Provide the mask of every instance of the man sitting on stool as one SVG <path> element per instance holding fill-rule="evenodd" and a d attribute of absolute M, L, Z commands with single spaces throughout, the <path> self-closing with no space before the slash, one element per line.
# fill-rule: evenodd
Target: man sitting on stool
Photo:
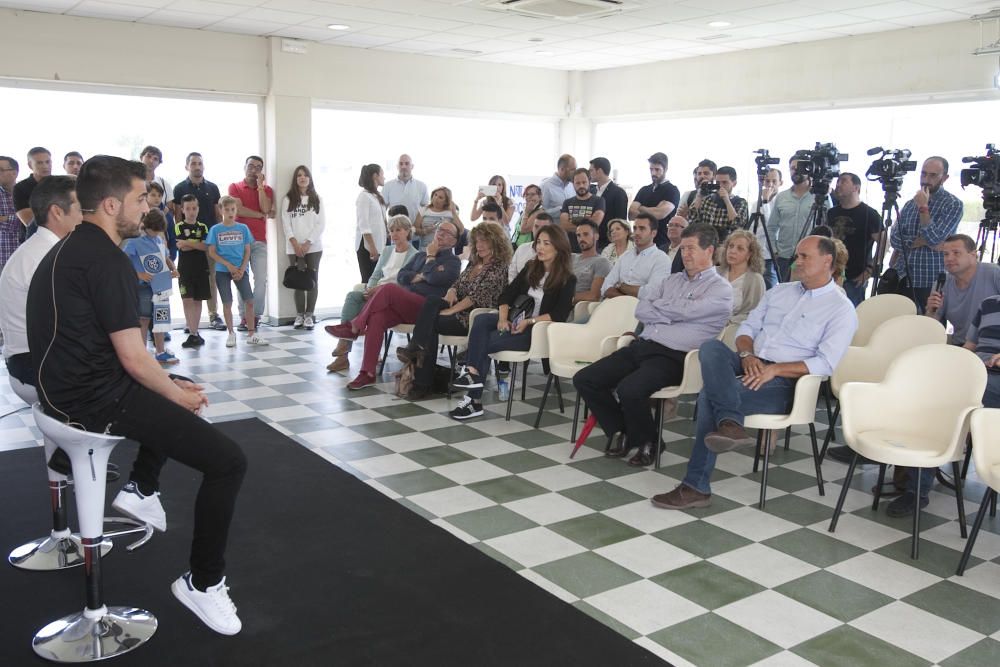
<path fill-rule="evenodd" d="M 718 239 L 716 231 L 710 225 L 692 225 L 683 232 L 680 248 L 686 271 L 674 274 L 664 273 L 651 283 L 640 288 L 635 316 L 643 325 L 642 333 L 628 346 L 580 370 L 572 379 L 575 386 L 609 438 L 616 439 L 607 455 L 623 457 L 635 446 L 640 450 L 628 463 L 635 466 L 647 466 L 654 460 L 660 439 L 651 413 L 649 397 L 663 387 L 680 384 L 686 353 L 720 333 L 732 311 L 732 289 L 727 281 L 717 274 L 713 259 Z"/>
<path fill-rule="evenodd" d="M 27 294 L 27 336 L 42 409 L 51 417 L 76 428 L 137 440 L 141 446 L 128 483 L 113 504 L 139 519 L 165 522 L 157 495 L 159 470 L 168 457 L 204 473 L 194 510 L 194 530 L 189 571 L 173 582 L 172 593 L 214 631 L 232 636 L 242 628 L 223 576 L 225 546 L 238 492 L 246 470 L 246 459 L 237 444 L 197 415 L 207 403 L 201 387 L 186 380 L 172 380 L 147 353 L 137 325 L 135 272 L 119 245 L 123 239 L 137 236 L 146 205 L 145 165 L 109 156 L 96 156 L 84 163 L 77 181 L 77 193 L 85 220 L 41 259 Z"/>
<path fill-rule="evenodd" d="M 710 480 L 717 454 L 755 443 L 742 426 L 744 416 L 750 414 L 784 414 L 792 402 L 796 378 L 807 374 L 830 375 L 847 349 L 857 327 L 856 310 L 832 277 L 837 248 L 830 238 L 810 236 L 799 242 L 796 251 L 795 273 L 800 282 L 782 283 L 769 290 L 737 332 L 735 353 L 719 340 L 708 340 L 699 350 L 704 386 L 698 398 L 696 431 L 693 451 L 682 483 L 672 491 L 654 496 L 651 503 L 665 509 L 681 509 L 710 506 L 711 502 Z"/>

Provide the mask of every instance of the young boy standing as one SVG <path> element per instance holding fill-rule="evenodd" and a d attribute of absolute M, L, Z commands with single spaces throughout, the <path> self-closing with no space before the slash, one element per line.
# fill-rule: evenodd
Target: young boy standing
<path fill-rule="evenodd" d="M 158 209 L 151 209 L 143 218 L 141 236 L 127 240 L 124 251 L 131 261 L 138 277 L 137 308 L 143 341 L 146 342 L 151 322 L 153 323 L 153 335 L 156 361 L 164 365 L 178 364 L 177 358 L 164 347 L 164 334 L 170 327 L 169 297 L 173 279 L 177 274 L 174 265 L 166 254 L 164 235 L 167 221 Z"/>
<path fill-rule="evenodd" d="M 223 305 L 223 313 L 228 333 L 226 346 L 231 348 L 237 346 L 231 307 L 233 299 L 231 286 L 234 282 L 245 303 L 248 332 L 247 343 L 253 345 L 267 345 L 266 341 L 257 334 L 254 313 L 253 295 L 247 270 L 251 252 L 252 235 L 248 227 L 235 221 L 238 208 L 238 200 L 230 195 L 219 199 L 223 214 L 223 221 L 210 229 L 206 243 L 209 257 L 215 264 L 215 278 L 220 299 Z"/>
<path fill-rule="evenodd" d="M 148 184 L 147 201 L 150 209 L 157 209 L 164 215 L 166 222 L 166 231 L 165 235 L 167 254 L 171 261 L 177 261 L 177 252 L 176 239 L 174 231 L 174 216 L 170 210 L 164 202 L 164 193 L 161 185 L 158 181 L 153 181 Z"/>
<path fill-rule="evenodd" d="M 178 267 L 179 275 L 178 283 L 183 304 L 185 319 L 189 333 L 187 340 L 182 344 L 182 348 L 193 348 L 201 346 L 205 343 L 199 332 L 199 324 L 202 312 L 202 302 L 210 298 L 210 275 L 205 243 L 209 231 L 206 224 L 198 221 L 199 204 L 196 196 L 188 194 L 183 196 L 180 203 L 181 220 L 174 227 L 179 255 Z"/>

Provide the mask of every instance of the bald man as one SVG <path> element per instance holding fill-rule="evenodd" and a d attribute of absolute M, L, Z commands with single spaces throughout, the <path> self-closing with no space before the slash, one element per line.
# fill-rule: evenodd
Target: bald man
<path fill-rule="evenodd" d="M 386 182 L 383 187 L 382 195 L 386 202 L 388 208 L 398 205 L 406 206 L 409 219 L 414 221 L 419 211 L 429 203 L 429 194 L 426 184 L 412 177 L 414 164 L 410 156 L 406 154 L 401 154 L 397 164 L 397 178 Z"/>

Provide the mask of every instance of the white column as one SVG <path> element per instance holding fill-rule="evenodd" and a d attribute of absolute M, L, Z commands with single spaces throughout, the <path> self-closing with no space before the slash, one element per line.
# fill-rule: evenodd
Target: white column
<path fill-rule="evenodd" d="M 583 106 L 584 94 L 583 72 L 579 71 L 568 72 L 568 94 L 566 106 L 566 117 L 560 120 L 559 127 L 559 152 L 572 154 L 576 159 L 578 167 L 587 167 L 592 156 L 592 137 L 593 125 L 592 121 L 585 117 L 585 110 Z"/>

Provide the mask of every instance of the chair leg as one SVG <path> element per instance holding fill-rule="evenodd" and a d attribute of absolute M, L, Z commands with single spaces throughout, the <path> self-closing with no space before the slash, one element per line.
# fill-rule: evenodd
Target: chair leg
<path fill-rule="evenodd" d="M 825 497 L 825 484 L 823 478 L 821 467 L 821 460 L 819 456 L 818 446 L 818 442 L 815 425 L 814 423 L 810 423 L 809 428 L 811 440 L 812 451 L 814 462 L 819 495 Z"/>
<path fill-rule="evenodd" d="M 385 333 L 383 354 L 377 375 L 381 375 L 384 371 L 384 367 L 385 367 L 389 349 L 393 336 L 393 331 L 388 329 Z"/>
<path fill-rule="evenodd" d="M 852 459 L 848 467 L 847 475 L 844 479 L 843 484 L 834 512 L 828 532 L 834 532 L 843 508 L 846 497 L 859 457 L 858 452 L 854 452 Z"/>
<path fill-rule="evenodd" d="M 832 393 L 831 384 L 828 379 L 821 384 L 821 388 L 825 403 L 829 426 L 828 431 L 831 435 L 831 440 L 836 441 L 836 437 L 835 424 L 832 418 L 832 409 L 831 405 Z"/>
<path fill-rule="evenodd" d="M 919 555 L 919 525 L 921 509 L 920 507 L 921 491 L 921 474 L 919 469 L 915 469 L 910 473 L 916 477 L 915 486 L 915 505 L 913 515 L 913 520 L 911 550 L 911 559 L 918 559 Z"/>
<path fill-rule="evenodd" d="M 662 438 L 663 427 L 664 423 L 665 401 L 661 399 L 658 403 L 656 419 L 657 429 L 655 441 L 656 443 L 656 452 L 654 462 L 654 470 L 660 468 L 661 462 L 662 447 L 660 445 Z"/>
<path fill-rule="evenodd" d="M 761 449 L 764 430 L 759 428 L 756 435 L 756 442 L 754 460 L 752 471 L 754 473 L 758 472 L 761 455 Z"/>
<path fill-rule="evenodd" d="M 997 494 L 994 494 L 991 501 L 990 513 L 990 517 L 995 519 L 997 508 Z"/>
<path fill-rule="evenodd" d="M 510 421 L 511 415 L 513 398 L 517 376 L 517 365 L 516 363 L 512 365 L 510 378 L 511 384 L 507 401 L 506 418 L 505 416 L 506 421 Z"/>
<path fill-rule="evenodd" d="M 957 503 L 960 528 L 960 533 L 962 538 L 967 538 L 967 520 L 964 506 L 963 491 L 963 480 L 960 474 L 960 467 L 959 462 L 953 460 L 952 467 L 955 484 L 955 491 Z"/>
<path fill-rule="evenodd" d="M 972 447 L 971 434 L 967 438 L 966 447 L 961 472 L 961 477 L 964 481 L 966 478 L 970 463 L 972 451 Z"/>
<path fill-rule="evenodd" d="M 554 375 L 550 374 L 548 377 L 541 401 L 534 425 L 536 429 L 539 427 L 541 419 L 550 389 L 553 383 Z"/>
<path fill-rule="evenodd" d="M 787 452 L 790 448 L 791 428 L 792 426 L 788 426 L 785 431 L 784 448 Z"/>
<path fill-rule="evenodd" d="M 580 409 L 581 399 L 579 392 L 577 392 L 575 403 L 571 437 L 570 442 L 576 443 L 577 435 L 577 429 Z"/>
<path fill-rule="evenodd" d="M 558 398 L 560 413 L 565 414 L 564 404 L 563 399 L 561 388 L 560 378 L 557 376 L 553 376 L 550 372 L 550 378 L 555 377 L 555 382 L 554 382 Z"/>
<path fill-rule="evenodd" d="M 872 507 L 872 511 L 877 511 L 880 501 L 887 468 L 887 464 L 880 464 L 878 480 L 874 492 L 874 497 Z"/>
<path fill-rule="evenodd" d="M 997 491 L 988 487 L 985 492 L 970 535 L 960 560 L 956 573 L 957 576 L 963 576 L 981 527 L 982 522 L 986 515 L 987 509 L 991 502 L 995 502 L 997 495 Z"/>
<path fill-rule="evenodd" d="M 521 398 L 522 402 L 526 400 L 527 374 L 528 370 L 529 361 L 522 362 L 522 381 Z M 516 364 L 512 369 L 512 373 L 516 371 Z"/>
<path fill-rule="evenodd" d="M 833 428 L 837 423 L 839 419 L 840 409 L 839 401 L 834 407 L 833 414 L 831 418 L 829 427 L 824 437 L 824 441 L 820 453 L 820 461 L 824 460 L 828 448 L 833 436 Z"/>
<path fill-rule="evenodd" d="M 763 445 L 763 463 L 761 479 L 761 483 L 759 505 L 759 509 L 763 510 L 765 505 L 766 499 L 767 478 L 770 449 L 773 436 L 771 429 L 764 430 Z"/>

